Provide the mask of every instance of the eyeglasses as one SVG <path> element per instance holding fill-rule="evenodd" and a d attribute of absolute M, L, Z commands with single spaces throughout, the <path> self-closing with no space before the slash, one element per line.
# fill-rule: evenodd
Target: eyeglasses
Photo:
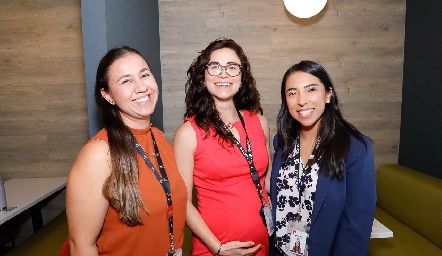
<path fill-rule="evenodd" d="M 221 74 L 223 69 L 224 69 L 229 76 L 234 77 L 238 76 L 241 72 L 241 65 L 234 63 L 228 64 L 225 66 L 218 64 L 220 63 L 214 62 L 210 62 L 212 63 L 207 64 L 206 68 L 210 76 L 217 76 Z"/>

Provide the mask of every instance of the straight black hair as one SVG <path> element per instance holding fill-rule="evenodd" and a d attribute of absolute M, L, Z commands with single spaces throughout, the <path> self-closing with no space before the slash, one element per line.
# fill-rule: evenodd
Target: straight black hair
<path fill-rule="evenodd" d="M 278 114 L 277 125 L 277 134 L 280 148 L 282 149 L 282 159 L 286 160 L 295 147 L 296 140 L 301 128 L 301 124 L 290 115 L 287 105 L 285 88 L 288 77 L 295 72 L 305 72 L 318 78 L 324 86 L 324 88 L 327 93 L 332 90 L 331 102 L 327 104 L 320 120 L 320 124 L 317 137 L 321 139 L 313 161 L 320 159 L 320 172 L 326 170 L 326 175 L 332 178 L 344 179 L 344 163 L 350 148 L 350 137 L 353 136 L 362 142 L 367 146 L 364 136 L 351 124 L 344 119 L 341 113 L 337 96 L 334 86 L 328 73 L 320 64 L 309 60 L 305 60 L 291 66 L 285 73 L 281 85 L 281 107 Z"/>

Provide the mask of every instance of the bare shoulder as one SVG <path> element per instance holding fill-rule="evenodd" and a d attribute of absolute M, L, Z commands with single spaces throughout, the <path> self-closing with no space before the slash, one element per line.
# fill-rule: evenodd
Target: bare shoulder
<path fill-rule="evenodd" d="M 174 135 L 173 142 L 173 146 L 175 153 L 176 158 L 179 158 L 181 154 L 185 153 L 186 152 L 190 154 L 194 154 L 197 146 L 196 132 L 190 122 L 185 122 L 179 126 L 176 131 Z"/>
<path fill-rule="evenodd" d="M 80 154 L 85 153 L 89 154 L 87 155 L 93 154 L 93 156 L 103 156 L 108 154 L 109 152 L 109 145 L 106 141 L 99 139 L 95 140 L 92 140 L 88 142 L 88 143 L 84 145 L 80 152 Z"/>
<path fill-rule="evenodd" d="M 260 121 L 262 128 L 266 130 L 267 129 L 269 128 L 269 124 L 268 119 L 264 116 L 260 114 L 257 114 L 258 117 Z"/>
<path fill-rule="evenodd" d="M 190 140 L 195 139 L 196 142 L 196 133 L 193 127 L 190 122 L 185 122 L 179 126 L 175 132 L 174 137 L 174 143 L 175 141 L 176 140 Z"/>
<path fill-rule="evenodd" d="M 109 146 L 106 141 L 100 140 L 92 140 L 85 145 L 80 151 L 78 155 L 72 168 L 69 176 L 75 176 L 82 179 L 90 179 L 96 182 L 103 182 L 110 174 L 110 167 L 111 163 L 110 158 Z"/>
<path fill-rule="evenodd" d="M 268 121 L 267 118 L 264 116 L 260 114 L 256 114 L 261 122 L 261 124 L 266 124 L 268 127 L 269 123 L 269 119 Z"/>

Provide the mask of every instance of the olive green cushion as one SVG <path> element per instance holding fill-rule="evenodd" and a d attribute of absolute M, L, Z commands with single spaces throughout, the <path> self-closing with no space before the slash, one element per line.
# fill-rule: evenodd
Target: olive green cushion
<path fill-rule="evenodd" d="M 377 206 L 427 239 L 442 249 L 442 180 L 416 171 L 409 168 L 393 164 L 380 167 L 376 174 L 377 196 Z"/>
<path fill-rule="evenodd" d="M 18 245 L 13 250 L 6 254 L 6 256 L 59 256 L 63 243 L 68 236 L 68 229 L 67 222 L 66 213 L 67 212 L 63 211 L 40 230 L 34 235 L 24 241 Z M 186 226 L 185 231 L 185 235 L 183 249 L 183 256 L 191 256 L 191 232 Z"/>
<path fill-rule="evenodd" d="M 62 245 L 68 236 L 68 231 L 67 220 L 65 211 L 61 213 L 33 235 L 19 244 L 12 250 L 5 256 L 58 256 L 61 250 Z"/>
<path fill-rule="evenodd" d="M 376 175 L 377 197 L 377 206 L 375 216 L 380 222 L 393 231 L 393 238 L 381 239 L 370 239 L 369 255 L 374 255 L 378 256 L 387 255 L 435 255 L 442 256 L 442 180 L 416 171 L 409 168 L 393 164 L 383 166 L 377 170 Z"/>
<path fill-rule="evenodd" d="M 407 226 L 400 222 L 384 211 L 377 207 L 375 214 L 375 218 L 391 230 L 393 231 L 393 238 L 378 238 L 370 240 L 369 252 L 368 256 L 393 256 L 397 255 L 404 256 L 416 256 L 420 255 L 425 256 L 442 256 L 442 250 Z"/>

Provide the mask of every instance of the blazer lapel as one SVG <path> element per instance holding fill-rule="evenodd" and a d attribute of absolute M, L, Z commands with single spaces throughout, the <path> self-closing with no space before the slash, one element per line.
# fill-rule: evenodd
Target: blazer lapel
<path fill-rule="evenodd" d="M 324 174 L 319 174 L 316 189 L 315 198 L 314 202 L 312 216 L 311 225 L 312 227 L 317 217 L 322 206 L 329 186 L 331 179 L 326 177 Z"/>

